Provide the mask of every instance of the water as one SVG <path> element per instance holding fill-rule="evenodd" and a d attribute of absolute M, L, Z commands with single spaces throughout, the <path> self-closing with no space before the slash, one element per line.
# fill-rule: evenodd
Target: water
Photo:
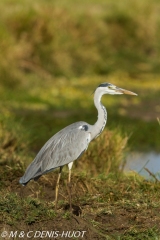
<path fill-rule="evenodd" d="M 152 173 L 156 176 L 157 179 L 160 179 L 160 153 L 151 152 L 147 153 L 133 152 L 128 155 L 126 164 L 124 170 L 125 171 L 135 171 L 139 173 L 141 175 L 148 179 L 150 178 L 154 178 L 143 168 L 146 168 Z"/>

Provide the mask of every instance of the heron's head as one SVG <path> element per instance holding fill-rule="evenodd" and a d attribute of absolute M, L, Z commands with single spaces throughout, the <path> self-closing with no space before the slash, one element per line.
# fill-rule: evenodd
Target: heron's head
<path fill-rule="evenodd" d="M 115 95 L 124 94 L 133 95 L 137 95 L 136 93 L 120 88 L 110 83 L 101 83 L 97 88 L 96 90 L 100 90 L 102 94 L 108 94 Z"/>

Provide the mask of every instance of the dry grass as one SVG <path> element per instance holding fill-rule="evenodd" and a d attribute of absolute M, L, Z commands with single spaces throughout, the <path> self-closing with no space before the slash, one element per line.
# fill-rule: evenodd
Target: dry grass
<path fill-rule="evenodd" d="M 105 178 L 98 177 L 92 178 L 86 175 L 72 174 L 72 201 L 74 205 L 81 208 L 81 216 L 75 218 L 67 211 L 68 201 L 68 197 L 66 185 L 67 174 L 63 174 L 60 184 L 58 210 L 54 212 L 54 205 L 52 202 L 54 198 L 54 193 L 53 189 L 57 177 L 55 173 L 51 173 L 40 179 L 38 184 L 33 182 L 29 183 L 24 189 L 18 184 L 18 180 L 23 170 L 18 171 L 12 167 L 5 170 L 5 173 L 1 171 L 1 183 L 0 208 L 0 227 L 8 231 L 23 231 L 27 232 L 28 228 L 32 231 L 53 230 L 53 226 L 60 231 L 86 230 L 86 234 L 84 239 L 129 239 L 154 239 L 158 238 L 160 233 L 159 216 L 158 212 L 160 208 L 159 201 L 159 183 L 149 182 L 145 181 L 137 175 L 129 176 L 119 175 L 118 178 L 113 175 Z"/>
<path fill-rule="evenodd" d="M 105 130 L 97 139 L 92 142 L 86 152 L 83 156 L 81 160 L 78 161 L 77 165 L 80 170 L 92 175 L 93 176 L 98 174 L 102 174 L 107 175 L 110 173 L 118 174 L 120 170 L 120 166 L 122 166 L 125 162 L 125 155 L 127 152 L 127 145 L 128 137 L 122 137 L 122 135 L 118 129 L 117 129 L 113 131 L 107 131 Z"/>

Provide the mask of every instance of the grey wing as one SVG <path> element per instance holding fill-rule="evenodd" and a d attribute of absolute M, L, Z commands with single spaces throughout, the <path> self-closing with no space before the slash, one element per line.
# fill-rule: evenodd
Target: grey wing
<path fill-rule="evenodd" d="M 25 185 L 29 181 L 32 179 L 37 178 L 43 174 L 44 174 L 54 169 L 67 164 L 77 159 L 86 149 L 91 139 L 90 134 L 87 123 L 83 122 L 77 122 L 63 129 L 52 137 L 46 143 L 39 152 L 33 161 L 28 167 L 24 175 L 20 180 L 20 183 Z"/>

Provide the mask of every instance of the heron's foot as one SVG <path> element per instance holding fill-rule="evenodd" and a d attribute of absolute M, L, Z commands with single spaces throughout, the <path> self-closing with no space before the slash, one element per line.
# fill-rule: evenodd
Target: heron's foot
<path fill-rule="evenodd" d="M 82 210 L 81 207 L 73 204 L 69 205 L 71 204 L 67 204 L 64 206 L 64 210 L 70 210 L 70 211 L 73 215 L 80 216 L 82 214 Z"/>

